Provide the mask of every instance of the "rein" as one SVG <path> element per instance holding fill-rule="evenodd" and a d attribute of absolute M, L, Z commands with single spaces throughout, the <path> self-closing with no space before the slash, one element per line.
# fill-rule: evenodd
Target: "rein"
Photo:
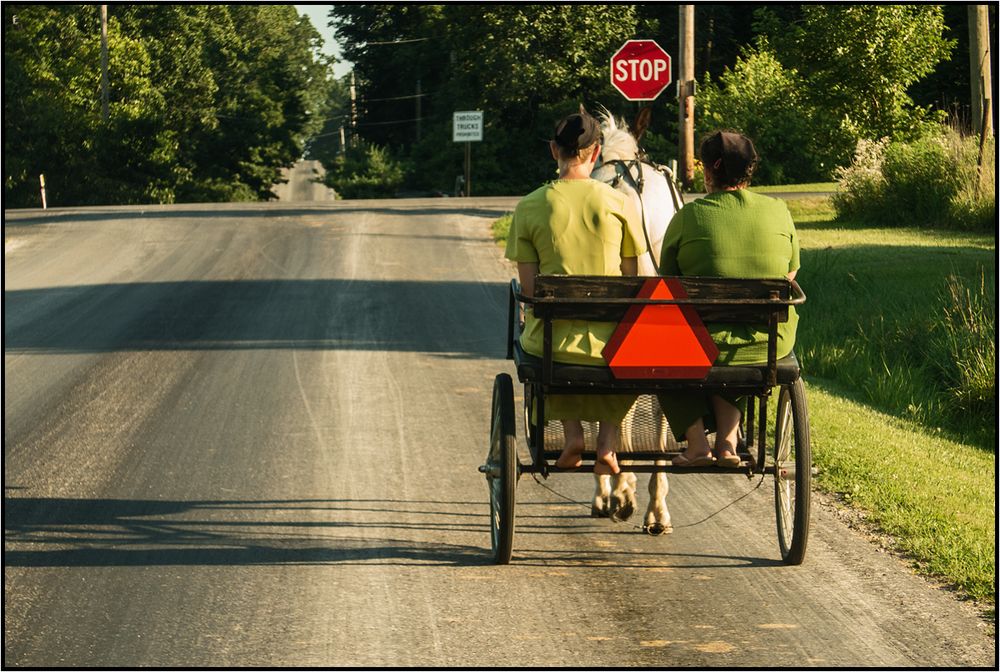
<path fill-rule="evenodd" d="M 637 157 L 629 161 L 618 159 L 609 160 L 601 165 L 614 165 L 616 174 L 609 184 L 615 188 L 624 179 L 636 192 L 639 196 L 642 227 L 648 254 L 654 269 L 659 268 L 659 263 L 654 257 L 651 243 L 648 233 L 645 220 L 645 208 L 642 199 L 644 180 L 642 173 L 642 163 L 641 158 Z M 679 210 L 683 205 L 683 199 L 679 197 L 673 185 L 673 176 L 668 167 L 646 161 L 645 163 L 665 177 L 675 206 L 675 210 Z M 633 176 L 632 169 L 636 169 L 637 178 Z"/>

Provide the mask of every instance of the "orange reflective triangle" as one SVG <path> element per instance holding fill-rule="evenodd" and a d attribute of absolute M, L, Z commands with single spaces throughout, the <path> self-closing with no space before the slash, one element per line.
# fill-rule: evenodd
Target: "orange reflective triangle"
<path fill-rule="evenodd" d="M 718 349 L 694 308 L 689 305 L 647 305 L 631 306 L 601 353 L 616 378 L 667 378 L 700 379 L 705 377 L 719 353 Z M 673 278 L 650 278 L 644 284 L 636 298 L 658 299 L 687 298 L 686 292 L 678 280 Z"/>

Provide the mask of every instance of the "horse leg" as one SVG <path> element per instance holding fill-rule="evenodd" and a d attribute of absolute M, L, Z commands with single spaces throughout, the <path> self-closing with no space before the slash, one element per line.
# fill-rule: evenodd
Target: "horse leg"
<path fill-rule="evenodd" d="M 613 476 L 613 487 L 610 499 L 610 517 L 617 522 L 626 521 L 631 517 L 637 508 L 636 490 L 637 478 L 633 472 L 623 472 Z M 630 461 L 622 460 L 619 464 L 628 465 Z"/>
<path fill-rule="evenodd" d="M 607 475 L 594 474 L 595 488 L 594 496 L 592 502 L 591 517 L 610 517 L 611 484 L 611 477 Z"/>
<path fill-rule="evenodd" d="M 616 521 L 624 521 L 630 518 L 637 508 L 636 491 L 637 478 L 633 472 L 622 472 L 610 477 L 611 492 L 608 508 L 609 516 Z M 622 421 L 620 439 L 620 452 L 625 455 L 633 450 L 632 438 L 635 410 L 635 403 Z M 631 464 L 630 460 L 620 460 L 620 465 L 625 466 Z"/>
<path fill-rule="evenodd" d="M 610 504 L 611 492 L 610 477 L 606 475 L 594 474 L 595 489 L 592 501 L 591 512 L 591 517 L 610 517 Z M 598 433 L 598 423 L 584 420 L 585 432 L 595 438 Z"/>
<path fill-rule="evenodd" d="M 652 473 L 648 484 L 649 502 L 644 518 L 643 530 L 653 536 L 669 533 L 673 531 L 670 515 L 667 508 L 666 499 L 670 486 L 665 472 Z M 656 399 L 653 398 L 653 413 L 655 420 L 659 450 L 666 452 L 667 438 L 667 423 Z M 666 466 L 666 460 L 657 460 L 655 464 L 659 466 Z"/>

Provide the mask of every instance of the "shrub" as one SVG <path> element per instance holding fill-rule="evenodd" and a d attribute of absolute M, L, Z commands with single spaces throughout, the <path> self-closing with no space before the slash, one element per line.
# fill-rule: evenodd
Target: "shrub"
<path fill-rule="evenodd" d="M 726 69 L 715 84 L 706 77 L 700 88 L 698 103 L 702 111 L 698 129 L 701 134 L 720 128 L 733 128 L 752 138 L 761 157 L 754 179 L 755 184 L 774 184 L 815 181 L 828 178 L 835 158 L 826 148 L 819 146 L 816 137 L 816 114 L 805 101 L 801 93 L 806 86 L 796 70 L 784 68 L 764 44 L 756 49 L 743 51 L 732 70 Z"/>
<path fill-rule="evenodd" d="M 407 170 L 407 164 L 394 158 L 386 148 L 364 144 L 359 147 L 350 149 L 345 156 L 338 156 L 328 168 L 325 180 L 342 198 L 380 198 L 393 197 L 404 181 Z"/>
<path fill-rule="evenodd" d="M 989 230 L 995 225 L 995 165 L 988 161 L 980 178 L 977 168 L 978 138 L 964 137 L 953 128 L 940 127 L 933 132 L 912 142 L 859 140 L 852 165 L 835 171 L 840 190 L 832 197 L 839 218 L 856 219 L 873 225 L 935 227 L 969 230 Z M 985 155 L 992 156 L 992 140 L 989 141 Z"/>

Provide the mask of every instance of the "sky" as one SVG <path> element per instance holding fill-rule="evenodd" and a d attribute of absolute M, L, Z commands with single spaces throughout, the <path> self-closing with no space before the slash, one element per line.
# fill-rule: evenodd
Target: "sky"
<path fill-rule="evenodd" d="M 327 27 L 328 15 L 331 5 L 327 4 L 295 4 L 295 8 L 302 15 L 308 16 L 311 22 L 320 34 L 324 41 L 323 53 L 333 55 L 339 59 L 341 58 L 339 47 L 334 40 L 332 28 Z M 334 68 L 335 76 L 339 78 L 351 71 L 351 64 L 343 61 L 338 61 Z"/>

